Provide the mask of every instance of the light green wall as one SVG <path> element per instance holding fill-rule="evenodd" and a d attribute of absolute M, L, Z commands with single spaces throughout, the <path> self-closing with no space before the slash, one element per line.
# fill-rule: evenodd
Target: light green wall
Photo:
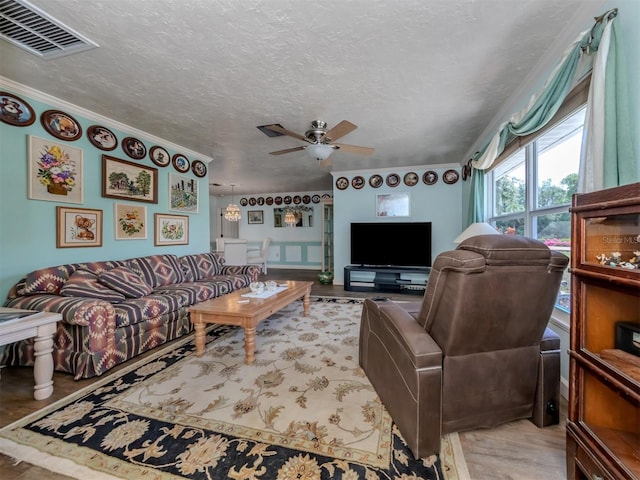
<path fill-rule="evenodd" d="M 209 209 L 207 180 L 199 179 L 199 214 L 189 214 L 190 233 L 188 245 L 161 247 L 154 247 L 153 213 L 177 213 L 168 211 L 168 195 L 169 173 L 179 173 L 172 166 L 156 167 L 148 157 L 138 161 L 131 160 L 119 146 L 111 152 L 105 152 L 93 146 L 85 136 L 88 127 L 99 122 L 84 117 L 69 109 L 68 105 L 62 106 L 43 102 L 0 85 L 2 90 L 16 95 L 26 101 L 35 109 L 37 120 L 29 127 L 17 127 L 0 122 L 0 296 L 3 302 L 11 286 L 27 273 L 35 269 L 74 262 L 119 259 L 162 253 L 170 253 L 179 255 L 209 251 Z M 83 150 L 83 172 L 84 200 L 82 204 L 66 203 L 28 199 L 28 142 L 29 134 L 58 143 L 63 147 L 67 145 Z M 146 166 L 158 168 L 158 204 L 122 201 L 101 197 L 102 162 L 101 157 L 103 153 L 121 159 L 136 162 Z M 67 248 L 56 248 L 56 206 L 98 209 L 103 210 L 103 242 L 101 247 Z M 114 206 L 115 202 L 147 205 L 147 217 L 148 235 L 146 240 L 114 240 Z M 56 139 L 43 128 L 39 120 L 41 113 L 49 109 L 63 110 L 76 118 L 83 128 L 83 136 L 76 141 L 68 142 Z M 119 141 L 129 135 L 142 139 L 148 150 L 154 145 L 158 144 L 166 148 L 170 154 L 186 152 L 172 150 L 168 144 L 156 143 L 140 135 L 122 131 L 107 122 L 100 123 L 115 133 Z M 198 180 L 192 172 L 181 174 Z M 190 160 L 196 159 L 188 154 Z"/>

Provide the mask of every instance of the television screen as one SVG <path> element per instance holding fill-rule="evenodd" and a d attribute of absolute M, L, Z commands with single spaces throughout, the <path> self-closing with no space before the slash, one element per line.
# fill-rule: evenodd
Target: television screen
<path fill-rule="evenodd" d="M 369 223 L 351 223 L 351 264 L 358 265 L 381 266 L 431 266 L 431 222 L 373 222 Z"/>

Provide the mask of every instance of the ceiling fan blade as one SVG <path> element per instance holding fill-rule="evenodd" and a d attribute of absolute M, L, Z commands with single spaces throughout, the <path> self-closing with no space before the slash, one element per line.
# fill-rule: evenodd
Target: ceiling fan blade
<path fill-rule="evenodd" d="M 324 167 L 331 166 L 332 164 L 332 159 L 333 158 L 329 157 L 323 160 L 319 160 L 318 163 L 320 167 Z"/>
<path fill-rule="evenodd" d="M 356 125 L 346 120 L 343 120 L 331 129 L 326 132 L 324 136 L 325 139 L 328 139 L 328 141 L 333 141 L 338 139 L 346 135 L 354 130 L 358 128 Z"/>
<path fill-rule="evenodd" d="M 346 152 L 364 155 L 370 155 L 374 153 L 375 149 L 374 148 L 343 144 L 335 143 L 334 145 L 338 147 L 338 149 L 342 150 Z"/>
<path fill-rule="evenodd" d="M 266 128 L 273 131 L 304 141 L 309 143 L 313 143 L 311 140 L 303 136 L 291 131 L 281 127 L 278 125 L 270 125 L 265 127 Z"/>
<path fill-rule="evenodd" d="M 297 151 L 304 150 L 306 146 L 298 146 L 300 147 L 295 147 L 287 149 L 271 152 L 269 153 L 272 155 L 280 155 L 289 153 Z"/>

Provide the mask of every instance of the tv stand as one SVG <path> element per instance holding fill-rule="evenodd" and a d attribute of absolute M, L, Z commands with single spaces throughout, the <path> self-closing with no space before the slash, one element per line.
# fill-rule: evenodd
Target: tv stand
<path fill-rule="evenodd" d="M 408 293 L 424 294 L 431 267 L 405 267 L 383 266 L 349 265 L 344 268 L 344 290 L 349 291 L 369 292 Z"/>

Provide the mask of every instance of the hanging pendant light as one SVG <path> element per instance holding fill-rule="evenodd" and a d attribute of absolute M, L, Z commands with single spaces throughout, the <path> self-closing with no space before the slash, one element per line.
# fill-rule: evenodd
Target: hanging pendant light
<path fill-rule="evenodd" d="M 233 203 L 233 190 L 235 185 L 231 183 L 232 193 L 232 202 L 226 207 L 224 217 L 227 221 L 237 222 L 241 219 L 241 215 L 239 207 Z"/>

